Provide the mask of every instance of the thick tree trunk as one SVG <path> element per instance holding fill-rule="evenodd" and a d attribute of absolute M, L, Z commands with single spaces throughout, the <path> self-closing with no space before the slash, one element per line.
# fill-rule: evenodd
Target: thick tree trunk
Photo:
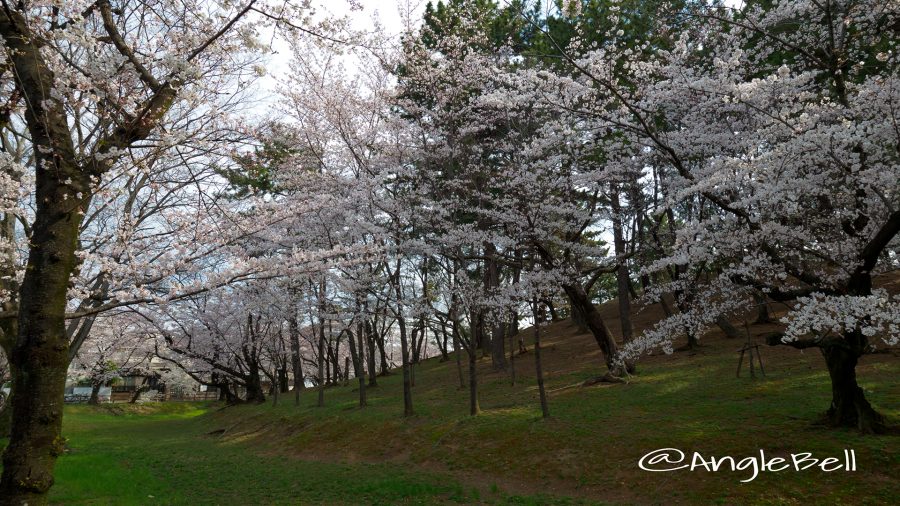
<path fill-rule="evenodd" d="M 490 338 L 485 329 L 483 312 L 479 311 L 474 311 L 471 317 L 472 327 L 472 335 L 475 348 L 482 351 L 482 357 L 486 356 L 489 348 L 489 342 Z"/>
<path fill-rule="evenodd" d="M 504 371 L 507 367 L 505 347 L 506 324 L 500 323 L 493 326 L 492 331 L 491 343 L 492 363 L 492 368 L 496 371 Z"/>
<path fill-rule="evenodd" d="M 246 381 L 246 390 L 247 388 L 246 401 L 249 403 L 261 403 L 265 402 L 265 394 L 263 390 L 260 373 L 257 367 L 251 364 Z"/>
<path fill-rule="evenodd" d="M 68 363 L 68 341 L 65 330 L 65 313 L 69 280 L 76 264 L 75 252 L 82 216 L 80 210 L 88 205 L 87 199 L 77 200 L 76 194 L 90 195 L 88 176 L 77 167 L 66 162 L 75 159 L 73 150 L 71 158 L 48 156 L 36 149 L 36 216 L 32 229 L 29 257 L 19 296 L 18 334 L 8 361 L 13 365 L 12 424 L 9 443 L 3 454 L 3 472 L 0 481 L 0 495 L 7 504 L 45 504 L 47 492 L 53 483 L 53 467 L 63 448 L 61 429 L 64 392 Z M 52 137 L 68 138 L 66 124 L 34 117 L 29 111 L 26 115 L 32 135 L 46 135 L 49 129 L 60 128 Z M 44 147 L 52 143 L 46 139 L 32 140 Z"/>
<path fill-rule="evenodd" d="M 93 382 L 91 386 L 92 386 L 91 393 L 87 404 L 94 405 L 99 405 L 99 393 L 102 386 L 102 383 Z"/>
<path fill-rule="evenodd" d="M 12 391 L 0 400 L 0 438 L 4 438 L 8 437 L 11 429 L 12 421 L 12 410 L 11 405 Z"/>
<path fill-rule="evenodd" d="M 490 329 L 490 341 L 491 363 L 493 371 L 504 371 L 507 367 L 505 352 L 505 325 L 501 323 L 494 323 Z M 497 254 L 497 250 L 494 244 L 487 242 L 485 244 L 485 254 L 486 258 L 485 265 L 484 288 L 485 292 L 489 294 L 496 288 L 500 286 L 500 267 L 496 259 Z M 483 338 L 487 339 L 487 329 L 482 325 Z"/>
<path fill-rule="evenodd" d="M 278 387 L 277 391 L 280 393 L 287 393 L 289 389 L 288 373 L 286 366 L 277 368 Z"/>
<path fill-rule="evenodd" d="M 739 332 L 728 320 L 724 315 L 720 315 L 716 320 L 717 325 L 724 333 L 727 338 L 734 339 L 741 337 Z"/>
<path fill-rule="evenodd" d="M 773 320 L 770 315 L 768 308 L 768 300 L 764 293 L 754 290 L 753 293 L 753 298 L 757 313 L 755 324 L 759 324 L 772 323 Z"/>
<path fill-rule="evenodd" d="M 572 321 L 577 327 L 580 333 L 587 333 L 592 331 L 588 326 L 584 312 L 577 306 L 575 302 L 571 301 L 570 297 L 570 316 Z"/>
<path fill-rule="evenodd" d="M 242 401 L 236 393 L 232 391 L 228 382 L 223 382 L 215 384 L 219 390 L 219 400 L 225 401 L 227 405 L 231 405 L 240 404 Z"/>
<path fill-rule="evenodd" d="M 589 330 L 594 337 L 603 354 L 609 373 L 613 377 L 620 377 L 635 370 L 633 364 L 627 363 L 623 365 L 617 362 L 618 349 L 615 340 L 609 331 L 596 308 L 582 287 L 576 284 L 571 284 L 563 287 L 573 306 L 573 312 L 580 314 Z"/>
<path fill-rule="evenodd" d="M 865 397 L 864 391 L 857 383 L 855 370 L 859 356 L 849 346 L 835 345 L 822 348 L 822 352 L 825 358 L 832 384 L 832 402 L 826 413 L 826 420 L 829 425 L 836 427 L 842 427 L 855 428 L 864 433 L 884 433 L 886 429 L 884 417 L 873 408 Z"/>

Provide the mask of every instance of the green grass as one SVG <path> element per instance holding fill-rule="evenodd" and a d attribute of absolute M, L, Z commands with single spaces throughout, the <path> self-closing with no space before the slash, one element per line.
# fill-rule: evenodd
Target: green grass
<path fill-rule="evenodd" d="M 648 358 L 640 363 L 640 373 L 629 384 L 582 387 L 579 383 L 599 369 L 596 352 L 589 341 L 559 330 L 546 351 L 552 419 L 541 420 L 529 353 L 518 358 L 519 383 L 511 387 L 506 375 L 488 372 L 488 360 L 482 360 L 481 415 L 467 417 L 467 392 L 457 388 L 455 365 L 431 360 L 416 368 L 415 417 L 403 419 L 399 374 L 380 378 L 378 387 L 369 391 L 369 408 L 357 409 L 354 386 L 327 388 L 325 408 L 315 408 L 315 392 L 305 392 L 300 408 L 284 397 L 280 404 L 223 408 L 216 404 L 173 404 L 114 408 L 66 407 L 64 429 L 71 451 L 59 459 L 52 501 L 61 504 L 671 504 L 896 504 L 900 495 L 900 436 L 862 436 L 851 430 L 830 430 L 812 423 L 830 401 L 829 383 L 819 354 L 786 349 L 764 348 L 767 379 L 734 378 L 735 344 L 724 341 L 711 343 L 698 354 Z M 763 473 L 753 482 L 741 484 L 745 471 L 647 473 L 636 467 L 641 455 L 664 446 L 716 456 L 754 456 L 763 448 L 769 456 L 811 451 L 819 457 L 840 456 L 845 448 L 856 450 L 859 469 L 856 473 L 816 471 Z M 900 422 L 900 361 L 890 354 L 867 357 L 859 368 L 860 381 L 872 403 L 894 423 Z"/>
<path fill-rule="evenodd" d="M 479 489 L 465 487 L 456 481 L 436 473 L 411 471 L 395 464 L 345 464 L 300 460 L 259 452 L 252 444 L 220 443 L 205 433 L 208 427 L 202 415 L 217 406 L 208 404 L 167 404 L 107 409 L 73 405 L 66 409 L 66 434 L 69 439 L 69 451 L 58 461 L 51 501 L 56 504 L 342 504 L 418 504 L 486 502 L 492 504 L 579 504 L 583 502 L 538 496 L 526 497 L 504 494 L 498 489 L 486 496 Z"/>

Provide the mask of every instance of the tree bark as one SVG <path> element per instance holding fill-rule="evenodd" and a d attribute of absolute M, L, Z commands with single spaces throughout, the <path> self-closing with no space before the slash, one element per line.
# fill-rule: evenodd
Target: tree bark
<path fill-rule="evenodd" d="M 478 396 L 477 367 L 477 352 L 474 348 L 474 346 L 469 346 L 467 350 L 469 367 L 469 382 L 470 404 L 470 416 L 476 416 L 480 411 Z"/>
<path fill-rule="evenodd" d="M 367 345 L 367 359 L 369 375 L 368 382 L 368 387 L 377 387 L 377 375 L 375 358 L 376 350 L 375 340 L 373 326 L 370 320 L 366 319 L 364 323 Z"/>
<path fill-rule="evenodd" d="M 380 374 L 385 375 L 390 374 L 390 368 L 385 350 L 385 339 L 384 335 L 380 334 L 376 330 L 373 334 L 379 352 L 380 362 Z"/>
<path fill-rule="evenodd" d="M 367 407 L 367 394 L 365 380 L 366 373 L 365 364 L 365 350 L 363 343 L 364 325 L 360 323 L 357 329 L 357 340 L 359 359 L 358 371 L 356 373 L 359 379 L 360 401 L 360 407 Z"/>
<path fill-rule="evenodd" d="M 7 504 L 45 504 L 47 493 L 53 483 L 53 467 L 65 444 L 61 434 L 62 410 L 68 360 L 68 341 L 65 330 L 65 313 L 69 280 L 76 264 L 75 251 L 78 241 L 83 209 L 89 204 L 89 197 L 76 198 L 76 194 L 90 195 L 89 176 L 73 163 L 76 158 L 64 114 L 58 101 L 32 97 L 41 102 L 26 108 L 26 120 L 35 145 L 36 185 L 36 212 L 30 239 L 30 251 L 19 295 L 18 334 L 8 359 L 13 367 L 12 423 L 9 443 L 3 454 L 3 472 L 0 481 L 0 495 Z M 22 88 L 43 88 L 43 83 L 35 81 L 19 83 Z M 36 74 L 47 74 L 46 84 L 54 82 L 49 69 L 42 68 Z M 39 64 L 17 61 L 16 66 Z M 54 152 L 45 152 L 45 146 L 54 146 Z M 3 31 L 8 44 L 11 38 Z M 14 59 L 26 58 L 19 53 Z M 21 39 L 24 45 L 32 44 Z"/>
<path fill-rule="evenodd" d="M 460 391 L 465 388 L 465 382 L 464 380 L 461 362 L 461 356 L 462 350 L 460 345 L 459 332 L 459 324 L 457 319 L 453 318 L 451 328 L 455 359 L 459 382 Z M 454 299 L 454 305 L 455 303 L 455 297 Z"/>
<path fill-rule="evenodd" d="M 246 381 L 246 390 L 247 388 L 246 401 L 249 403 L 261 403 L 265 402 L 265 394 L 262 387 L 262 383 L 259 369 L 256 364 L 250 363 L 248 369 L 248 373 Z"/>
<path fill-rule="evenodd" d="M 302 369 L 302 363 L 300 351 L 300 340 L 299 323 L 296 316 L 296 305 L 292 309 L 292 314 L 288 321 L 291 353 L 291 362 L 294 387 L 294 395 L 295 405 L 300 406 L 301 389 L 304 385 Z"/>
<path fill-rule="evenodd" d="M 535 365 L 536 378 L 539 391 L 540 404 L 543 418 L 547 418 L 550 416 L 544 382 L 541 358 L 540 333 L 540 321 L 537 301 L 533 305 L 534 327 L 534 343 Z"/>
<path fill-rule="evenodd" d="M 508 332 L 509 338 L 509 359 L 510 381 L 512 386 L 515 386 L 516 382 L 516 374 L 515 353 L 516 349 L 514 341 L 514 334 L 511 330 L 512 325 L 511 324 Z"/>
<path fill-rule="evenodd" d="M 412 400 L 412 382 L 410 366 L 410 353 L 406 325 L 403 308 L 403 293 L 401 285 L 401 260 L 398 259 L 392 277 L 397 303 L 396 314 L 400 337 L 401 345 L 401 360 L 403 391 L 404 409 L 404 417 L 408 417 L 414 415 Z"/>
<path fill-rule="evenodd" d="M 409 349 L 406 332 L 406 327 L 404 319 L 401 314 L 398 318 L 398 322 L 401 344 L 402 378 L 403 386 L 404 416 L 407 417 L 414 415 L 411 389 L 412 388 L 411 367 L 409 357 Z"/>
<path fill-rule="evenodd" d="M 620 377 L 635 370 L 633 364 L 627 363 L 623 366 L 616 361 L 618 352 L 615 340 L 602 319 L 599 313 L 582 287 L 577 284 L 570 284 L 563 287 L 572 304 L 574 312 L 579 313 L 600 348 L 610 375 L 614 377 Z"/>
<path fill-rule="evenodd" d="M 762 293 L 756 290 L 754 290 L 752 295 L 757 312 L 756 318 L 754 322 L 756 324 L 761 324 L 772 323 L 772 319 L 769 313 L 767 297 Z"/>
<path fill-rule="evenodd" d="M 359 352 L 363 349 L 361 345 L 362 339 L 363 326 L 361 322 L 357 326 L 357 330 L 356 337 L 352 332 L 348 332 L 348 340 L 354 373 L 358 381 L 358 402 L 360 408 L 365 407 L 367 403 L 366 396 L 366 391 L 365 376 L 363 372 L 363 361 Z M 359 351 L 357 349 L 357 336 L 359 336 Z"/>
<path fill-rule="evenodd" d="M 631 320 L 630 279 L 628 269 L 624 259 L 626 250 L 618 189 L 614 187 L 611 193 L 611 203 L 613 211 L 612 225 L 613 223 L 614 249 L 618 265 L 616 271 L 618 305 L 623 343 L 629 342 L 633 336 L 633 329 Z"/>
<path fill-rule="evenodd" d="M 491 348 L 492 354 L 492 368 L 496 371 L 504 371 L 508 366 L 506 359 L 505 345 L 506 339 L 506 324 L 502 323 L 499 323 L 492 326 Z"/>
<path fill-rule="evenodd" d="M 449 357 L 448 348 L 449 337 L 445 323 L 446 322 L 441 321 L 440 335 L 439 336 L 435 330 L 436 341 L 438 345 L 441 356 L 440 361 L 441 363 L 449 361 Z"/>
<path fill-rule="evenodd" d="M 864 392 L 857 382 L 855 370 L 859 356 L 852 348 L 841 343 L 822 348 L 822 352 L 825 358 L 832 384 L 832 402 L 826 413 L 826 420 L 829 425 L 835 427 L 857 428 L 861 433 L 874 434 L 887 432 L 884 417 L 873 408 L 866 398 Z M 858 341 L 860 337 L 851 335 L 844 338 L 848 341 Z"/>
<path fill-rule="evenodd" d="M 555 306 L 552 299 L 547 299 L 545 302 L 547 306 L 549 312 L 551 316 L 551 321 L 555 322 L 561 319 L 558 313 L 555 308 Z"/>
<path fill-rule="evenodd" d="M 325 403 L 324 393 L 325 385 L 327 380 L 326 375 L 325 368 L 328 357 L 326 356 L 325 329 L 325 322 L 324 317 L 326 309 L 325 297 L 326 293 L 326 282 L 323 276 L 319 284 L 317 297 L 318 299 L 317 304 L 319 313 L 318 344 L 317 342 L 318 354 L 318 390 L 317 407 L 324 407 Z"/>
<path fill-rule="evenodd" d="M 490 332 L 490 341 L 491 363 L 493 371 L 504 371 L 507 367 L 505 351 L 505 326 L 502 322 L 498 322 L 491 325 Z M 486 258 L 485 265 L 484 290 L 489 295 L 491 291 L 500 286 L 500 268 L 496 259 L 497 254 L 497 250 L 494 244 L 487 242 L 485 244 L 485 254 Z M 487 330 L 483 329 L 483 338 L 487 338 Z M 492 319 L 496 320 L 496 316 Z"/>
<path fill-rule="evenodd" d="M 92 382 L 92 387 L 90 396 L 87 404 L 94 405 L 99 405 L 99 393 L 103 383 Z"/>
<path fill-rule="evenodd" d="M 741 337 L 739 332 L 728 320 L 724 315 L 720 315 L 716 320 L 717 326 L 723 331 L 727 338 L 734 339 Z"/>

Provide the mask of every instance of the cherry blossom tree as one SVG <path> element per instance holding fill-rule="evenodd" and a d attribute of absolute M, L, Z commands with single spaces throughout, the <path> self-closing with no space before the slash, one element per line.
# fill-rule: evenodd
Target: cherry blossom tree
<path fill-rule="evenodd" d="M 879 340 L 890 345 L 898 342 L 898 299 L 872 286 L 875 275 L 898 267 L 897 236 L 900 226 L 896 122 L 898 78 L 894 31 L 899 13 L 882 2 L 774 2 L 770 5 L 751 3 L 741 11 L 702 7 L 689 12 L 693 22 L 671 51 L 660 51 L 652 61 L 631 64 L 623 77 L 607 64 L 619 54 L 613 49 L 595 51 L 579 63 L 591 84 L 614 98 L 600 114 L 611 120 L 610 128 L 623 130 L 633 148 L 621 161 L 665 168 L 666 207 L 689 201 L 701 202 L 710 210 L 693 216 L 677 234 L 671 253 L 645 268 L 651 271 L 672 266 L 714 274 L 690 301 L 688 310 L 665 321 L 642 337 L 633 350 L 666 343 L 669 336 L 686 329 L 698 335 L 725 310 L 752 304 L 755 289 L 776 300 L 793 302 L 784 333 L 769 337 L 770 342 L 822 350 L 831 378 L 833 398 L 825 419 L 832 425 L 855 427 L 865 432 L 882 432 L 884 419 L 868 403 L 855 375 L 856 364 Z M 671 281 L 667 289 L 683 288 L 683 278 Z"/>
<path fill-rule="evenodd" d="M 33 218 L 23 220 L 28 236 L 27 266 L 13 288 L 9 264 L 4 265 L 4 287 L 17 298 L 5 297 L 4 343 L 12 342 L 10 358 L 13 369 L 13 419 L 10 442 L 5 451 L 0 491 L 10 503 L 43 503 L 52 482 L 52 467 L 60 451 L 60 432 L 63 385 L 70 356 L 65 321 L 71 279 L 80 261 L 76 253 L 86 214 L 107 177 L 149 146 L 162 150 L 180 145 L 180 132 L 166 129 L 180 113 L 209 111 L 210 100 L 249 69 L 247 55 L 256 48 L 254 25 L 263 19 L 271 19 L 263 2 L 183 2 L 155 4 L 101 1 L 1 3 L 0 32 L 4 48 L 2 69 L 14 77 L 12 86 L 3 85 L 4 125 L 24 126 L 27 141 L 20 157 L 4 153 L 4 178 L 15 180 L 17 175 L 29 173 L 22 164 L 32 165 L 34 177 L 20 180 L 32 186 Z M 4 212 L 6 222 L 20 213 Z M 296 14 L 281 9 L 280 18 Z M 38 367 L 42 374 L 30 373 Z"/>
<path fill-rule="evenodd" d="M 133 323 L 133 317 L 125 312 L 118 315 L 110 314 L 99 318 L 92 326 L 92 331 L 76 355 L 69 369 L 69 377 L 79 382 L 84 381 L 91 385 L 90 405 L 99 403 L 99 394 L 102 387 L 110 385 L 113 381 L 130 376 L 144 375 L 150 372 L 150 362 L 153 355 L 152 339 L 140 332 L 141 327 Z"/>

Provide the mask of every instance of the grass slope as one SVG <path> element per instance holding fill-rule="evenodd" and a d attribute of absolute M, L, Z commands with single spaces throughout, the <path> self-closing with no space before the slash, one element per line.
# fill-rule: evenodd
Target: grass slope
<path fill-rule="evenodd" d="M 900 436 L 863 437 L 852 431 L 824 429 L 812 423 L 830 402 L 830 388 L 823 360 L 817 351 L 763 346 L 766 379 L 735 378 L 738 343 L 711 332 L 697 352 L 645 357 L 639 364 L 639 373 L 628 384 L 581 387 L 582 380 L 601 371 L 601 358 L 592 339 L 567 322 L 557 322 L 546 330 L 545 366 L 552 419 L 541 420 L 530 352 L 516 356 L 517 384 L 511 387 L 508 374 L 491 372 L 488 358 L 480 361 L 482 415 L 467 417 L 467 390 L 459 390 L 455 362 L 426 361 L 415 368 L 414 417 L 403 420 L 399 374 L 378 378 L 379 387 L 369 390 L 369 408 L 358 410 L 353 385 L 326 389 L 326 408 L 314 408 L 315 392 L 304 392 L 301 407 L 284 398 L 280 405 L 236 406 L 175 404 L 139 407 L 67 407 L 64 430 L 72 450 L 60 459 L 52 499 L 59 504 L 421 504 L 450 503 L 522 504 L 896 504 L 900 498 Z M 800 472 L 763 473 L 751 483 L 739 483 L 750 475 L 747 471 L 649 473 L 639 470 L 637 462 L 646 452 L 667 446 L 716 456 L 753 457 L 763 448 L 770 457 L 808 451 L 819 457 L 841 456 L 844 449 L 855 449 L 859 471 L 825 473 L 815 468 Z M 871 402 L 894 423 L 900 422 L 900 360 L 891 352 L 865 357 L 857 372 Z M 638 331 L 660 318 L 659 309 L 651 306 L 635 314 Z M 600 307 L 613 330 L 618 329 L 613 303 Z M 775 329 L 772 325 L 751 326 L 754 335 Z"/>

